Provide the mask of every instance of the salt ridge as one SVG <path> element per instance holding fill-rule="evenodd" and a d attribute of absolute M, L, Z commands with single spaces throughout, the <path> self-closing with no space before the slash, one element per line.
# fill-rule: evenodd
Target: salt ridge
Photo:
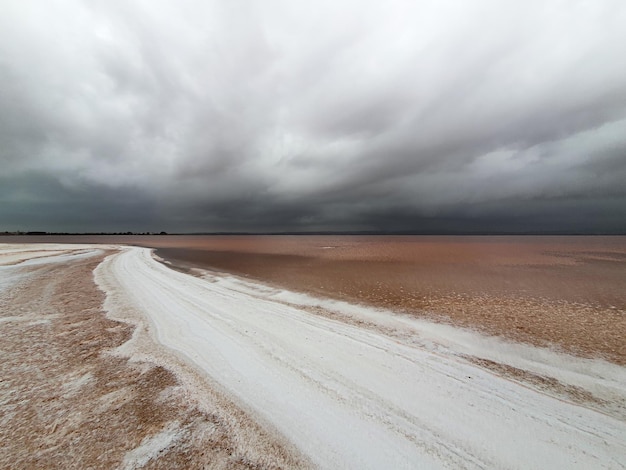
<path fill-rule="evenodd" d="M 297 305 L 298 298 L 284 293 L 268 292 L 218 276 L 207 280 L 174 271 L 153 259 L 149 249 L 132 247 L 106 258 L 95 274 L 108 280 L 105 284 L 130 307 L 145 313 L 155 340 L 174 351 L 221 386 L 262 421 L 271 424 L 321 468 L 623 468 L 626 451 L 626 424 L 623 420 L 541 392 L 496 375 L 463 359 L 467 351 L 489 351 L 496 343 L 472 344 L 478 339 L 449 326 L 435 327 L 413 322 L 407 327 L 405 339 L 312 313 Z M 543 371 L 557 371 L 560 364 L 573 365 L 560 377 L 586 385 L 600 383 L 597 390 L 625 400 L 624 368 L 598 361 L 591 363 L 539 350 Z M 511 361 L 514 346 L 496 348 L 498 357 Z M 532 354 L 517 366 L 533 362 Z M 403 328 L 399 320 L 393 328 Z"/>

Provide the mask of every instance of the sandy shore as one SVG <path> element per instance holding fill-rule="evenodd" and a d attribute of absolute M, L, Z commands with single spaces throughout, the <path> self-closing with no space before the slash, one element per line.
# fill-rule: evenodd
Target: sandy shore
<path fill-rule="evenodd" d="M 139 248 L 48 246 L 27 252 L 5 246 L 0 284 L 3 384 L 1 400 L 3 453 L 0 465 L 12 467 L 185 468 L 416 468 L 622 468 L 626 447 L 626 373 L 623 367 L 600 360 L 582 359 L 404 315 L 298 294 L 229 276 L 198 271 L 192 276 L 172 270 L 152 258 L 149 250 Z"/>
<path fill-rule="evenodd" d="M 0 401 L 0 468 L 24 469 L 41 468 L 103 468 L 161 468 L 306 468 L 306 462 L 283 441 L 259 425 L 225 395 L 203 380 L 189 383 L 189 378 L 197 375 L 186 371 L 186 366 L 145 338 L 145 320 L 134 318 L 127 312 L 122 322 L 108 318 L 104 309 L 105 293 L 94 283 L 93 272 L 106 256 L 116 251 L 79 246 L 40 246 L 35 251 L 32 246 L 14 246 L 14 251 L 0 249 L 0 313 L 0 374 L 1 378 Z M 29 259 L 32 263 L 14 264 Z"/>

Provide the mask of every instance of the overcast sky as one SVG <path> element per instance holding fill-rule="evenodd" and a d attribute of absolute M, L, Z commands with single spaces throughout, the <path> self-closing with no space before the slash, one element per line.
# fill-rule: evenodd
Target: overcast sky
<path fill-rule="evenodd" d="M 284 230 L 545 231 L 626 232 L 626 3 L 622 0 L 466 0 L 400 1 L 328 0 L 115 1 L 0 0 L 0 230 L 95 231 L 280 231 Z"/>

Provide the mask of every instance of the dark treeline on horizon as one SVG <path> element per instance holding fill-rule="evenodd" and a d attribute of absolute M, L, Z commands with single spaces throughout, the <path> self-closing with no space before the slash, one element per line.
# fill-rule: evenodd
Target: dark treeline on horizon
<path fill-rule="evenodd" d="M 0 236 L 50 236 L 81 235 L 81 236 L 104 235 L 110 236 L 115 235 L 119 236 L 132 235 L 139 235 L 143 236 L 152 235 L 171 235 L 163 231 L 161 232 L 133 232 L 129 231 L 125 232 L 57 232 L 35 231 L 6 231 L 0 232 Z"/>
<path fill-rule="evenodd" d="M 0 232 L 0 236 L 625 236 L 626 233 L 602 232 L 591 233 L 587 232 L 556 231 L 529 231 L 525 232 L 507 231 L 275 231 L 257 232 L 247 231 L 191 232 L 169 233 L 164 231 L 158 232 L 123 231 L 115 232 L 57 232 L 35 231 L 8 231 Z"/>

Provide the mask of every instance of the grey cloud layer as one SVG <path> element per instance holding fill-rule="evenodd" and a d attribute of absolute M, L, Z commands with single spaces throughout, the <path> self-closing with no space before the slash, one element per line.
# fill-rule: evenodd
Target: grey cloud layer
<path fill-rule="evenodd" d="M 516 230 L 626 231 L 626 14 L 622 1 L 400 1 L 374 2 L 212 1 L 157 2 L 65 1 L 39 2 L 4 0 L 0 17 L 0 229 L 97 230 L 406 230 Z"/>

